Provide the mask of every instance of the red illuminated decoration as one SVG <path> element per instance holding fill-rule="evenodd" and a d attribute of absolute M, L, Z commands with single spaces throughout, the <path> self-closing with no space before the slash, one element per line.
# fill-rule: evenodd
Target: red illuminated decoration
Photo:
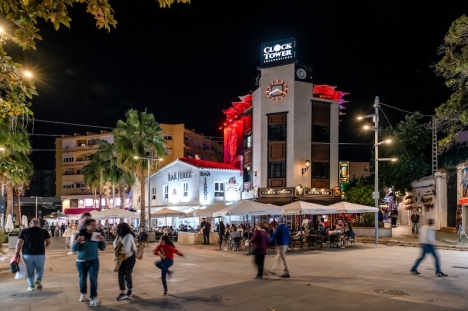
<path fill-rule="evenodd" d="M 236 168 L 228 164 L 221 163 L 209 161 L 201 160 L 196 159 L 187 157 L 182 157 L 184 158 L 179 158 L 178 160 L 194 166 L 203 169 L 219 169 L 232 170 L 236 170 Z"/>
<path fill-rule="evenodd" d="M 313 90 L 313 97 L 315 97 L 337 101 L 339 105 L 339 109 L 342 110 L 346 109 L 346 107 L 344 107 L 344 104 L 349 102 L 346 100 L 342 98 L 349 93 L 347 93 L 335 90 L 337 86 L 323 85 L 314 85 Z"/>
<path fill-rule="evenodd" d="M 239 97 L 241 101 L 237 102 L 232 102 L 232 107 L 231 107 L 227 109 L 223 110 L 223 112 L 226 116 L 227 121 L 231 121 L 242 114 L 244 111 L 252 106 L 252 96 L 253 95 L 249 94 L 244 96 L 239 96 Z"/>
<path fill-rule="evenodd" d="M 228 126 L 224 130 L 224 163 L 228 164 L 235 167 L 235 168 L 240 169 L 243 167 L 243 139 L 244 129 L 243 118 L 241 118 L 233 122 Z"/>

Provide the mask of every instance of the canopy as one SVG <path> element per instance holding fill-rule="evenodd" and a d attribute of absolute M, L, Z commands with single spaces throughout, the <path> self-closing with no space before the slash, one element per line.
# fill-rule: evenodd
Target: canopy
<path fill-rule="evenodd" d="M 239 202 L 214 213 L 213 212 L 213 217 L 217 217 L 229 215 L 273 215 L 278 214 L 282 211 L 281 207 L 275 205 L 267 204 L 260 203 L 248 200 L 244 200 Z"/>
<path fill-rule="evenodd" d="M 197 209 L 192 211 L 184 213 L 179 217 L 187 218 L 190 217 L 196 217 L 196 215 L 200 210 L 201 212 L 201 209 Z"/>
<path fill-rule="evenodd" d="M 282 206 L 282 210 L 280 214 L 285 215 L 290 215 L 303 214 L 312 215 L 329 214 L 336 213 L 337 208 L 332 206 L 328 206 L 302 201 L 296 201 L 289 204 Z"/>
<path fill-rule="evenodd" d="M 198 211 L 194 212 L 194 216 L 203 217 L 213 217 L 213 213 L 226 208 L 229 206 L 223 203 L 216 203 L 211 205 L 210 205 L 205 208 Z"/>
<path fill-rule="evenodd" d="M 63 213 L 59 212 L 54 212 L 48 215 L 44 216 L 44 219 L 56 219 L 61 217 L 64 218 L 68 216 Z"/>
<path fill-rule="evenodd" d="M 176 217 L 183 214 L 182 212 L 167 208 L 163 208 L 157 212 L 151 213 L 151 217 L 159 218 L 166 217 Z"/>
<path fill-rule="evenodd" d="M 13 222 L 12 220 L 12 216 L 13 215 L 9 214 L 8 213 L 7 218 L 5 225 L 5 228 L 4 228 L 6 232 L 11 232 L 14 228 Z"/>
<path fill-rule="evenodd" d="M 112 209 L 107 209 L 100 212 L 98 211 L 92 211 L 91 213 L 92 217 L 96 219 L 117 218 L 135 218 L 136 216 L 134 213 L 127 210 L 125 210 L 117 208 L 110 208 Z"/>
<path fill-rule="evenodd" d="M 334 207 L 337 209 L 336 213 L 361 213 L 370 212 L 377 213 L 379 209 L 375 207 L 366 206 L 366 205 L 357 204 L 346 202 L 342 201 L 344 202 L 341 202 L 330 205 L 330 207 Z"/>

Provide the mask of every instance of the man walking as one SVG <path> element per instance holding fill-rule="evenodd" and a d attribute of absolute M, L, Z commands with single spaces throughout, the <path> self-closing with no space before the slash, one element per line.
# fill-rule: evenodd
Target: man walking
<path fill-rule="evenodd" d="M 208 245 L 210 244 L 209 240 L 210 236 L 210 230 L 211 226 L 210 222 L 206 221 L 206 218 L 202 218 L 201 228 L 203 235 L 204 242 L 203 245 Z"/>
<path fill-rule="evenodd" d="M 274 274 L 275 269 L 280 260 L 281 260 L 284 267 L 284 273 L 279 277 L 286 278 L 290 278 L 289 269 L 285 256 L 286 256 L 286 252 L 290 242 L 290 232 L 288 227 L 284 224 L 282 219 L 280 217 L 279 225 L 276 229 L 273 234 L 270 238 L 270 242 L 276 244 L 276 250 L 277 254 L 273 264 L 272 269 L 268 272 Z"/>
<path fill-rule="evenodd" d="M 225 229 L 226 229 L 224 224 L 222 220 L 220 220 L 218 227 L 218 229 L 219 241 L 218 241 L 220 249 L 221 251 L 223 240 L 223 238 L 225 234 Z"/>
<path fill-rule="evenodd" d="M 53 236 L 54 238 L 56 227 L 54 223 L 51 223 L 53 224 L 49 227 L 52 238 Z"/>
<path fill-rule="evenodd" d="M 410 270 L 411 274 L 417 275 L 421 274 L 417 270 L 417 268 L 427 253 L 431 254 L 435 260 L 435 273 L 437 277 L 443 277 L 448 276 L 442 272 L 440 268 L 439 260 L 435 248 L 435 230 L 431 227 L 435 222 L 433 218 L 429 218 L 428 221 L 428 225 L 421 227 L 419 238 L 420 243 L 422 248 L 422 253 L 421 257 L 417 259 L 414 265 Z"/>
<path fill-rule="evenodd" d="M 413 214 L 411 215 L 412 229 L 412 233 L 415 234 L 419 234 L 419 221 L 420 217 L 417 212 L 418 211 L 413 211 Z"/>
<path fill-rule="evenodd" d="M 16 246 L 16 257 L 20 258 L 20 251 L 22 251 L 23 259 L 27 269 L 28 277 L 28 290 L 32 291 L 43 288 L 41 281 L 44 273 L 45 255 L 45 248 L 51 244 L 50 236 L 47 230 L 40 228 L 40 220 L 36 218 L 31 220 L 31 227 L 21 230 Z"/>

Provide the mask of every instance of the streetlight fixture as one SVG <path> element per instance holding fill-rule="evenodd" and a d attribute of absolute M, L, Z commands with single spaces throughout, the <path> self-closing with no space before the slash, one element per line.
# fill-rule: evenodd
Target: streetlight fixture
<path fill-rule="evenodd" d="M 26 78 L 31 78 L 33 77 L 33 73 L 31 71 L 25 70 L 24 69 L 23 74 Z"/>
<path fill-rule="evenodd" d="M 379 129 L 378 125 L 379 119 L 379 109 L 380 105 L 378 96 L 376 96 L 374 103 L 375 113 L 359 117 L 356 119 L 361 120 L 370 118 L 374 121 L 374 126 L 365 125 L 363 129 L 368 129 L 374 131 L 375 136 L 374 141 L 374 159 L 375 173 L 373 198 L 375 203 L 375 207 L 379 210 L 379 199 L 378 176 L 378 163 L 380 162 L 389 161 L 393 162 L 397 161 L 397 158 L 378 158 L 378 147 L 384 144 L 387 144 L 393 142 L 389 139 L 379 142 L 378 139 L 378 135 Z M 375 220 L 374 218 L 375 226 L 375 244 L 378 245 L 378 213 L 375 213 Z"/>
<path fill-rule="evenodd" d="M 305 172 L 308 171 L 310 164 L 311 163 L 310 160 L 307 159 L 305 162 L 305 168 L 302 168 L 302 174 L 303 176 Z"/>
<path fill-rule="evenodd" d="M 38 218 L 38 209 L 37 211 L 38 204 L 37 206 L 38 202 L 38 199 L 42 199 L 42 197 L 36 196 L 31 196 L 31 198 L 35 199 L 35 218 Z"/>
<path fill-rule="evenodd" d="M 147 160 L 147 164 L 148 168 L 147 172 L 148 178 L 148 228 L 151 229 L 151 201 L 150 174 L 150 162 L 153 161 L 161 161 L 164 159 L 160 158 L 143 157 L 137 156 L 132 157 L 136 160 Z M 140 211 L 143 212 L 144 214 L 144 211 Z M 141 199 L 144 200 L 144 198 Z"/>
<path fill-rule="evenodd" d="M 6 148 L 4 147 L 0 147 L 0 151 L 6 151 Z"/>

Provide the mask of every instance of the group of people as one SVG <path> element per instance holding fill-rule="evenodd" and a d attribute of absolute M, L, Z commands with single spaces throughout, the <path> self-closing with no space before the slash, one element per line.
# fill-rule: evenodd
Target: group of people
<path fill-rule="evenodd" d="M 99 250 L 103 251 L 106 247 L 105 238 L 97 229 L 96 222 L 89 213 L 83 213 L 82 218 L 82 224 L 77 230 L 76 238 L 72 238 L 72 251 L 77 253 L 76 266 L 79 275 L 80 301 L 86 301 L 88 290 L 87 283 L 89 277 L 90 287 L 90 306 L 98 306 L 97 284 L 99 268 Z M 21 230 L 16 247 L 15 256 L 18 259 L 22 258 L 27 268 L 28 291 L 32 291 L 43 288 L 42 279 L 44 274 L 45 250 L 51 243 L 51 236 L 48 230 L 41 228 L 39 219 L 35 218 L 31 220 L 29 228 Z M 276 269 L 279 265 L 283 265 L 283 273 L 279 275 L 282 279 L 290 277 L 286 256 L 291 237 L 289 228 L 280 219 L 274 231 L 269 235 L 270 227 L 266 222 L 258 222 L 251 238 L 252 251 L 257 269 L 256 279 L 262 279 L 264 274 L 265 258 L 270 245 L 275 245 L 277 254 L 271 270 L 266 271 L 271 274 L 276 274 Z M 113 244 L 116 264 L 115 269 L 117 275 L 120 292 L 117 297 L 118 301 L 127 299 L 133 295 L 133 281 L 132 274 L 136 261 L 136 255 L 138 251 L 132 227 L 123 221 L 116 227 L 116 238 Z M 168 235 L 163 235 L 152 254 L 159 256 L 160 260 L 155 262 L 155 266 L 161 270 L 161 279 L 164 290 L 162 295 L 167 295 L 168 291 L 166 278 L 173 275 L 173 271 L 168 269 L 174 264 L 174 254 L 185 256 L 174 245 Z M 435 259 L 435 274 L 439 277 L 448 276 L 441 271 L 438 255 L 435 249 L 435 232 L 433 228 L 434 219 L 428 219 L 428 225 L 421 228 L 419 237 L 422 248 L 422 253 L 410 270 L 411 274 L 419 275 L 417 268 L 427 254 L 431 254 Z M 238 231 L 237 227 L 233 227 L 231 235 Z M 218 229 L 221 235 L 223 225 L 219 224 Z M 207 228 L 206 219 L 203 228 Z M 350 226 L 348 232 L 353 232 Z"/>

